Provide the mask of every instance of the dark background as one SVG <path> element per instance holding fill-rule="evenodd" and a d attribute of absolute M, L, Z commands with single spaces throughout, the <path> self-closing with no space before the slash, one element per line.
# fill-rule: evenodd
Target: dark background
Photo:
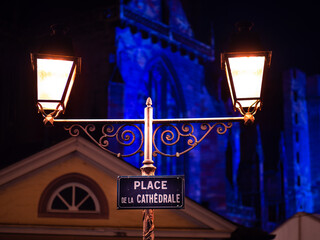
<path fill-rule="evenodd" d="M 254 1 L 250 2 L 236 1 L 190 0 L 180 0 L 183 6 L 195 35 L 196 39 L 206 43 L 210 43 L 211 28 L 212 29 L 215 41 L 215 49 L 217 53 L 224 48 L 232 31 L 234 30 L 234 24 L 239 21 L 246 20 L 252 21 L 255 25 L 254 29 L 259 33 L 263 42 L 267 48 L 273 51 L 273 67 L 281 70 L 294 67 L 298 68 L 310 75 L 319 73 L 319 49 L 318 45 L 320 41 L 319 18 L 319 11 L 315 2 L 303 1 L 295 1 L 274 3 L 265 1 Z M 78 12 L 91 11 L 96 8 L 109 5 L 115 0 L 95 1 L 2 1 L 0 4 L 0 17 L 1 23 L 9 22 L 12 28 L 16 28 L 17 34 L 35 25 L 43 25 L 48 22 L 57 23 L 57 18 L 64 15 L 71 17 L 73 12 Z"/>
<path fill-rule="evenodd" d="M 234 28 L 236 22 L 245 20 L 251 21 L 255 24 L 254 28 L 260 35 L 262 41 L 266 48 L 273 51 L 272 67 L 280 71 L 290 68 L 298 68 L 305 72 L 309 75 L 314 74 L 319 74 L 319 67 L 320 62 L 318 56 L 320 52 L 318 44 L 320 42 L 319 11 L 315 4 L 307 1 L 295 1 L 274 3 L 265 1 L 244 2 L 240 1 L 212 1 L 208 0 L 192 1 L 181 0 L 184 6 L 196 36 L 199 40 L 208 42 L 208 30 L 212 23 L 215 41 L 216 51 L 224 49 L 230 35 Z"/>

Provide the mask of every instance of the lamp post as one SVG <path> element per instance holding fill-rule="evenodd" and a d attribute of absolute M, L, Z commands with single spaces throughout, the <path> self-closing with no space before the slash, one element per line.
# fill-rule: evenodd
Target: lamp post
<path fill-rule="evenodd" d="M 37 74 L 37 87 L 38 93 L 37 104 L 39 112 L 43 115 L 45 124 L 53 124 L 56 122 L 68 123 L 72 125 L 65 128 L 71 136 L 78 136 L 81 131 L 100 147 L 106 151 L 118 157 L 125 157 L 134 155 L 139 153 L 144 156 L 143 164 L 141 168 L 141 175 L 146 176 L 154 176 L 156 168 L 152 158 L 158 154 L 169 157 L 178 157 L 194 148 L 205 139 L 205 138 L 213 129 L 219 134 L 224 134 L 228 129 L 232 127 L 232 122 L 244 121 L 245 125 L 254 121 L 253 115 L 261 108 L 261 87 L 265 69 L 270 65 L 271 56 L 271 52 L 251 52 L 238 52 L 224 53 L 221 55 L 222 65 L 226 72 L 229 87 L 234 109 L 238 109 L 242 116 L 238 117 L 203 118 L 191 118 L 157 119 L 153 119 L 153 110 L 151 97 L 147 99 L 144 115 L 144 119 L 58 119 L 59 114 L 65 112 L 68 100 L 72 87 L 76 81 L 76 74 L 80 68 L 81 63 L 81 59 L 71 56 L 66 56 L 61 54 L 31 54 L 32 63 L 34 70 Z M 174 154 L 168 154 L 161 151 L 156 144 L 155 137 L 156 133 L 161 132 L 161 128 L 168 125 L 174 128 L 174 132 L 167 129 L 161 133 L 161 142 L 167 146 L 171 146 L 177 144 L 181 138 L 188 138 L 186 149 Z M 154 209 L 143 209 L 143 239 L 154 239 Z M 131 146 L 136 140 L 137 135 L 141 139 L 136 150 L 130 153 L 124 154 L 120 152 L 114 152 L 109 148 L 110 139 L 114 139 L 120 144 L 124 146 Z M 103 123 L 101 130 L 101 137 L 97 139 L 92 133 L 97 130 L 94 123 Z M 204 135 L 197 137 L 194 131 L 193 123 L 200 123 L 200 128 Z M 138 134 L 131 130 L 123 130 L 127 125 L 137 130 Z M 154 131 L 153 124 L 160 124 Z M 180 128 L 172 124 L 183 124 Z M 139 127 L 142 123 L 144 126 L 144 131 Z"/>

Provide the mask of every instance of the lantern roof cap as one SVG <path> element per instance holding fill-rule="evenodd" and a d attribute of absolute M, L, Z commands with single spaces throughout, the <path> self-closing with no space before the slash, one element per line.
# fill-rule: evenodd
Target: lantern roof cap
<path fill-rule="evenodd" d="M 44 41 L 40 49 L 39 53 L 48 54 L 62 55 L 69 56 L 74 56 L 72 41 L 70 37 L 68 35 L 69 30 L 65 25 L 61 24 L 54 24 L 50 26 L 50 36 L 47 37 Z"/>
<path fill-rule="evenodd" d="M 227 51 L 230 52 L 239 52 L 258 51 L 262 51 L 263 49 L 260 39 L 259 34 L 253 30 L 254 23 L 250 21 L 240 21 L 235 24 L 235 30 L 236 30 L 231 36 L 228 46 Z"/>

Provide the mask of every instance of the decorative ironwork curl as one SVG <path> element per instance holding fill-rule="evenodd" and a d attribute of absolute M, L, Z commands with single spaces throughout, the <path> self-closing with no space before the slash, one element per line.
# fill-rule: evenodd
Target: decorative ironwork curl
<path fill-rule="evenodd" d="M 85 126 L 78 124 L 74 124 L 69 127 L 65 127 L 65 130 L 67 130 L 71 136 L 79 136 L 81 130 L 95 143 L 101 148 L 109 153 L 118 157 L 127 157 L 132 156 L 138 153 L 143 157 L 142 145 L 143 147 L 144 138 L 142 130 L 136 125 L 132 124 L 124 124 L 120 126 L 116 129 L 112 124 L 106 124 L 102 126 L 101 131 L 102 136 L 98 140 L 92 135 L 96 130 L 96 126 L 93 124 L 88 124 Z M 125 146 L 129 146 L 133 145 L 136 141 L 136 135 L 133 130 L 123 129 L 128 126 L 136 129 L 139 133 L 141 139 L 138 148 L 134 152 L 127 154 L 117 153 L 112 151 L 108 148 L 110 143 L 109 138 L 115 138 L 120 145 Z"/>
<path fill-rule="evenodd" d="M 256 114 L 258 110 L 261 110 L 261 106 L 262 104 L 260 100 L 256 100 L 247 110 L 244 109 L 239 101 L 236 101 L 234 108 L 234 110 L 235 112 L 237 108 L 243 116 L 247 114 L 253 115 L 252 116 Z"/>
<path fill-rule="evenodd" d="M 178 127 L 171 124 L 163 124 L 159 126 L 154 130 L 153 135 L 153 145 L 156 150 L 152 152 L 154 157 L 158 155 L 158 154 L 169 157 L 178 157 L 185 153 L 189 152 L 191 150 L 196 147 L 199 143 L 203 141 L 206 136 L 215 128 L 217 133 L 221 135 L 225 134 L 228 129 L 232 127 L 232 122 L 224 123 L 218 122 L 213 124 L 207 123 L 203 123 L 200 125 L 200 129 L 206 132 L 198 139 L 194 134 L 194 126 L 190 123 L 186 123 L 182 125 L 180 131 Z M 176 144 L 180 141 L 181 137 L 189 138 L 187 141 L 188 148 L 180 152 L 176 152 L 175 154 L 168 154 L 160 151 L 155 142 L 155 136 L 159 130 L 164 127 L 170 127 L 175 130 L 171 130 L 167 129 L 162 132 L 160 138 L 162 143 L 167 146 L 172 146 Z"/>

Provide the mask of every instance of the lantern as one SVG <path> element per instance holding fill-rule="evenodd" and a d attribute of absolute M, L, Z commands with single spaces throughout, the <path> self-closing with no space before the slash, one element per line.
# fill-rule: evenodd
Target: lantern
<path fill-rule="evenodd" d="M 43 45 L 40 53 L 34 54 L 31 53 L 31 60 L 33 68 L 36 73 L 37 91 L 37 105 L 39 110 L 45 118 L 45 122 L 49 121 L 53 124 L 53 119 L 58 116 L 61 112 L 64 113 L 68 102 L 72 87 L 75 81 L 76 73 L 80 71 L 81 63 L 81 58 L 74 57 L 71 40 L 66 38 L 64 28 L 59 25 L 52 25 L 51 28 L 52 33 L 49 39 Z"/>
<path fill-rule="evenodd" d="M 222 65 L 226 72 L 227 79 L 231 97 L 234 109 L 238 109 L 244 116 L 246 111 L 250 111 L 250 109 L 256 109 L 261 107 L 261 91 L 266 68 L 270 66 L 271 56 L 271 51 L 253 51 L 251 52 L 236 52 L 224 53 L 221 55 L 221 59 Z"/>
<path fill-rule="evenodd" d="M 75 78 L 77 70 L 79 66 L 79 59 L 74 57 L 68 56 L 55 55 L 45 54 L 33 54 L 33 60 L 34 68 L 36 72 L 37 76 L 37 102 L 40 109 L 47 110 L 58 110 L 64 112 L 66 107 Z"/>
<path fill-rule="evenodd" d="M 253 116 L 262 105 L 261 97 L 262 87 L 265 77 L 266 69 L 270 67 L 272 51 L 264 51 L 258 34 L 252 30 L 254 24 L 251 22 L 243 21 L 236 23 L 236 31 L 231 37 L 227 51 L 221 54 L 221 68 L 226 71 L 227 79 L 233 106 L 235 111 L 238 109 L 240 113 L 244 116 L 245 123 L 255 122 Z"/>

